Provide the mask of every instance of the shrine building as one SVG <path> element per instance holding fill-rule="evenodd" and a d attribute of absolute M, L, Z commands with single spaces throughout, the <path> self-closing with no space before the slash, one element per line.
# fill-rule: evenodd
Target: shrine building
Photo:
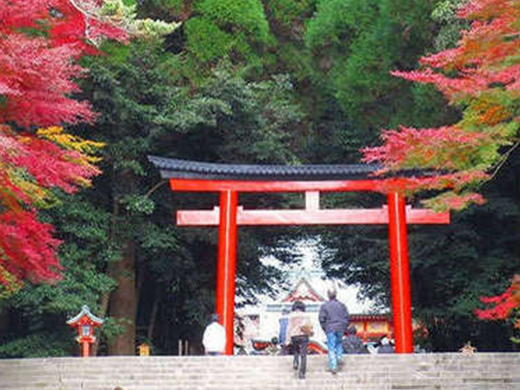
<path fill-rule="evenodd" d="M 323 279 L 322 273 L 309 271 L 301 273 L 296 278 L 289 292 L 284 292 L 276 299 L 253 306 L 247 306 L 241 309 L 237 309 L 237 320 L 234 326 L 242 326 L 241 333 L 242 337 L 236 333 L 234 341 L 236 346 L 241 346 L 247 353 L 257 353 L 262 351 L 274 337 L 279 338 L 279 320 L 284 309 L 290 310 L 294 301 L 301 301 L 305 303 L 307 312 L 311 318 L 314 330 L 309 347 L 310 351 L 316 353 L 326 353 L 326 336 L 320 327 L 318 318 L 320 307 L 327 300 L 326 293 L 329 286 L 335 286 L 338 292 L 338 299 L 347 305 L 350 323 L 356 326 L 357 334 L 365 343 L 376 342 L 383 336 L 389 336 L 392 340 L 394 335 L 391 314 L 374 313 L 370 306 L 356 300 L 356 291 L 340 282 Z"/>

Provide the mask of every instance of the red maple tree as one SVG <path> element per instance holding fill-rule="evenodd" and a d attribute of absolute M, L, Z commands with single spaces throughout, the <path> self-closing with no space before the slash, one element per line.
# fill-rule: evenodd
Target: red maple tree
<path fill-rule="evenodd" d="M 471 0 L 459 10 L 458 16 L 470 21 L 470 28 L 462 33 L 459 43 L 455 48 L 422 58 L 420 62 L 421 69 L 412 71 L 394 71 L 393 75 L 415 82 L 433 85 L 444 94 L 449 103 L 462 108 L 462 118 L 459 122 L 438 128 L 418 129 L 403 127 L 397 130 L 382 131 L 383 146 L 363 149 L 364 160 L 368 162 L 382 162 L 384 171 L 422 168 L 442 172 L 433 177 L 416 180 L 404 190 L 410 193 L 426 190 L 442 190 L 441 194 L 427 200 L 425 204 L 438 209 L 462 209 L 470 203 L 481 203 L 485 200 L 476 190 L 479 184 L 489 179 L 507 157 L 512 147 L 517 147 L 517 136 L 520 120 L 517 114 L 519 106 L 520 82 L 520 0 Z"/>
<path fill-rule="evenodd" d="M 95 0 L 0 0 L 0 288 L 0 292 L 12 291 L 20 287 L 22 280 L 27 278 L 33 281 L 47 280 L 59 277 L 59 264 L 57 256 L 57 249 L 60 242 L 52 236 L 53 230 L 51 225 L 40 222 L 37 217 L 37 208 L 44 204 L 50 193 L 49 189 L 56 188 L 71 193 L 88 184 L 90 179 L 99 172 L 86 154 L 95 144 L 62 133 L 61 128 L 41 129 L 35 132 L 36 128 L 69 123 L 92 122 L 95 117 L 88 102 L 74 100 L 70 95 L 80 90 L 73 79 L 83 76 L 86 72 L 75 62 L 80 56 L 97 51 L 92 43 L 101 36 L 121 40 L 127 39 L 127 33 L 115 23 L 107 18 L 97 17 L 95 11 L 101 9 L 102 2 Z"/>
<path fill-rule="evenodd" d="M 490 297 L 481 297 L 480 300 L 484 303 L 488 305 L 488 308 L 474 310 L 477 317 L 484 320 L 505 320 L 509 318 L 515 318 L 514 327 L 520 330 L 520 313 L 518 313 L 520 306 L 520 275 L 516 275 L 513 279 L 510 287 L 503 293 L 499 295 Z"/>
<path fill-rule="evenodd" d="M 479 183 L 489 180 L 519 144 L 518 138 L 520 103 L 520 0 L 471 0 L 458 11 L 458 16 L 471 22 L 469 29 L 462 32 L 460 40 L 455 48 L 422 58 L 421 69 L 407 72 L 397 71 L 392 74 L 414 82 L 433 85 L 443 93 L 449 103 L 462 108 L 462 118 L 458 123 L 431 129 L 418 129 L 402 127 L 398 130 L 382 131 L 383 146 L 363 149 L 364 160 L 368 162 L 378 161 L 384 165 L 382 172 L 414 168 L 436 170 L 440 173 L 432 177 L 413 179 L 403 191 L 413 193 L 427 189 L 440 190 L 441 194 L 425 201 L 427 205 L 441 209 L 461 209 L 472 203 L 482 203 L 485 199 L 476 191 Z M 495 297 L 483 297 L 481 301 L 495 306 L 484 310 L 477 310 L 476 314 L 482 319 L 505 319 L 515 314 L 520 305 L 520 276 L 516 276 L 507 292 Z M 380 190 L 388 190 L 393 182 L 387 180 Z M 515 325 L 520 328 L 520 320 Z"/>

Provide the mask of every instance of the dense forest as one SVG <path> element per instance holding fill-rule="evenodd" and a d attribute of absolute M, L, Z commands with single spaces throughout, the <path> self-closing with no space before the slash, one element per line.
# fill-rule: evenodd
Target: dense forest
<path fill-rule="evenodd" d="M 97 116 L 94 123 L 73 123 L 66 128 L 72 134 L 101 144 L 97 165 L 102 173 L 93 178 L 91 186 L 75 194 L 54 190 L 57 207 L 41 207 L 38 217 L 55 227 L 54 236 L 63 242 L 58 249 L 62 278 L 52 283 L 27 283 L 16 293 L 0 292 L 0 357 L 64 356 L 78 354 L 73 332 L 65 322 L 86 303 L 95 314 L 106 319 L 95 354 L 134 355 L 138 342 L 147 341 L 156 355 L 177 354 L 177 339 L 185 339 L 196 345 L 214 307 L 217 237 L 216 229 L 175 227 L 173 211 L 180 208 L 206 208 L 216 202 L 216 195 L 173 194 L 146 157 L 152 155 L 209 162 L 263 164 L 336 164 L 359 163 L 364 147 L 379 145 L 381 130 L 403 126 L 434 127 L 460 120 L 463 113 L 431 85 L 416 84 L 390 74 L 394 70 L 409 71 L 417 68 L 420 57 L 455 47 L 467 23 L 455 16 L 461 0 L 125 0 L 126 4 L 137 6 L 137 17 L 180 23 L 171 33 L 121 42 L 105 41 L 96 52 L 79 60 L 89 74 L 78 81 L 77 99 L 89 101 Z M 453 212 L 451 225 L 409 227 L 413 314 L 428 331 L 417 340 L 430 351 L 456 351 L 469 340 L 479 351 L 512 350 L 514 330 L 510 323 L 481 321 L 473 312 L 481 306 L 479 297 L 496 295 L 506 289 L 519 266 L 520 153 L 514 149 L 491 180 L 478 187 L 488 202 Z M 390 293 L 387 228 L 358 226 L 306 228 L 243 228 L 239 236 L 237 293 L 249 302 L 257 292 L 270 293 L 272 286 L 284 282 L 280 270 L 260 263 L 259 259 L 270 254 L 287 264 L 296 264 L 295 247 L 301 240 L 320 238 L 319 259 L 328 275 L 360 286 L 362 295 L 388 307 Z M 328 205 L 353 207 L 381 205 L 383 194 L 330 194 L 322 200 Z M 253 208 L 291 207 L 302 202 L 297 196 L 245 196 L 239 202 Z M 409 202 L 419 205 L 422 195 L 414 195 Z"/>

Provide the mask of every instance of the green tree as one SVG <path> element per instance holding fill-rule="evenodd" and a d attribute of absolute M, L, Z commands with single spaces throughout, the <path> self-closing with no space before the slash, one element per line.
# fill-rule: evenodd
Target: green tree
<path fill-rule="evenodd" d="M 204 82 L 211 73 L 211 69 L 224 59 L 236 65 L 247 66 L 258 71 L 262 66 L 262 58 L 270 38 L 269 28 L 262 4 L 259 0 L 248 0 L 241 2 L 236 2 L 232 0 L 198 0 L 193 2 L 187 15 L 181 16 L 187 19 L 184 24 L 183 29 L 185 40 L 182 49 L 177 58 L 178 62 L 177 69 L 183 77 L 198 85 Z"/>
<path fill-rule="evenodd" d="M 319 2 L 315 16 L 308 21 L 305 39 L 308 48 L 312 51 L 317 71 L 315 81 L 323 89 L 333 96 L 344 115 L 348 124 L 347 129 L 340 129 L 339 137 L 345 138 L 343 145 L 346 154 L 358 158 L 357 146 L 362 142 L 367 143 L 374 142 L 380 128 L 385 128 L 396 123 L 430 123 L 449 113 L 442 105 L 434 104 L 435 109 L 431 108 L 432 102 L 437 103 L 429 91 L 414 89 L 389 74 L 391 70 L 411 67 L 417 60 L 431 45 L 435 32 L 435 24 L 430 15 L 436 2 L 411 0 L 407 1 L 385 0 L 381 1 L 359 0 L 333 0 Z M 429 110 L 422 109 L 421 100 L 427 100 L 430 106 Z"/>
<path fill-rule="evenodd" d="M 78 351 L 74 333 L 65 321 L 78 313 L 80 306 L 87 304 L 96 314 L 99 309 L 99 296 L 113 289 L 115 285 L 114 281 L 105 274 L 108 263 L 117 259 L 117 252 L 109 240 L 109 214 L 93 207 L 83 196 L 65 196 L 61 195 L 62 207 L 45 211 L 44 220 L 56 226 L 56 234 L 64 241 L 59 250 L 59 258 L 64 269 L 62 280 L 53 283 L 37 285 L 27 284 L 20 292 L 9 299 L 1 302 L 0 329 L 0 357 L 38 357 L 70 355 Z M 109 323 L 105 331 L 109 333 L 116 329 Z"/>
<path fill-rule="evenodd" d="M 194 92 L 188 87 L 175 86 L 176 78 L 170 74 L 175 57 L 163 51 L 160 45 L 153 46 L 146 44 L 108 49 L 110 55 L 91 61 L 92 81 L 88 90 L 95 108 L 101 113 L 96 128 L 91 130 L 107 145 L 102 166 L 105 173 L 96 182 L 97 191 L 90 196 L 90 201 L 112 214 L 113 229 L 111 239 L 121 249 L 122 261 L 110 263 L 108 274 L 116 280 L 118 287 L 110 293 L 107 309 L 111 317 L 128 320 L 122 321 L 126 331 L 121 335 L 114 337 L 109 344 L 109 353 L 133 353 L 136 326 L 142 320 L 150 323 L 154 312 L 140 313 L 138 304 L 141 299 L 152 299 L 162 305 L 169 291 L 174 290 L 180 299 L 175 309 L 181 312 L 187 334 L 199 328 L 212 306 L 210 299 L 214 281 L 215 234 L 185 234 L 172 229 L 171 210 L 183 203 L 172 202 L 168 187 L 156 187 L 159 180 L 157 174 L 146 161 L 146 154 L 167 155 L 198 160 L 207 160 L 285 162 L 293 160 L 294 156 L 282 146 L 289 140 L 290 131 L 302 117 L 292 98 L 291 85 L 283 75 L 261 82 L 246 82 L 231 65 L 218 67 L 199 90 Z M 242 270 L 258 275 L 267 275 L 258 264 Z M 159 290 L 149 292 L 158 276 L 161 280 Z M 172 271 L 164 272 L 164 267 L 171 267 Z M 258 248 L 252 252 L 258 256 Z"/>

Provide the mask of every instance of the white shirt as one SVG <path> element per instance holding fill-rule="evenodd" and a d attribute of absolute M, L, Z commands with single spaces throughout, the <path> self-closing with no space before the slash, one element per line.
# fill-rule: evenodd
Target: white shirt
<path fill-rule="evenodd" d="M 226 335 L 225 330 L 223 326 L 217 322 L 213 322 L 207 326 L 204 332 L 202 342 L 206 352 L 218 352 L 223 353 L 225 349 L 226 339 Z"/>

